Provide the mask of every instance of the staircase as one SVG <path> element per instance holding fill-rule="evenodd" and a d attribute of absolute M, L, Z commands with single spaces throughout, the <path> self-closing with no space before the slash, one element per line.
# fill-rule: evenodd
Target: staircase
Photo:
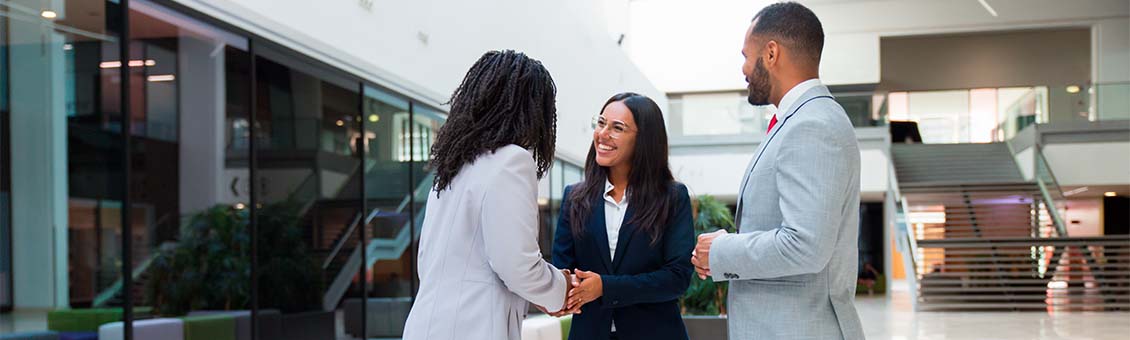
<path fill-rule="evenodd" d="M 1006 143 L 951 145 L 894 144 L 891 149 L 897 180 L 896 196 L 907 243 L 912 244 L 910 264 L 915 274 L 916 305 L 919 310 L 1078 310 L 1087 311 L 1130 310 L 1130 236 L 1074 237 L 1067 235 L 1057 204 L 1062 199 L 1053 176 L 1039 154 L 1036 178 L 1032 182 L 1023 178 Z"/>

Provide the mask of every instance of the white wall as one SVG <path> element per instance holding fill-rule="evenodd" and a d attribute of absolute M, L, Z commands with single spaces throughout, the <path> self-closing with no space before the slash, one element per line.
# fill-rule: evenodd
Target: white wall
<path fill-rule="evenodd" d="M 1094 27 L 1099 33 L 1091 50 L 1098 58 L 1093 68 L 1099 82 L 1130 81 L 1130 25 L 1126 21 L 1130 14 L 1130 2 L 1123 0 L 996 0 L 988 1 L 1000 15 L 994 18 L 975 0 L 951 1 L 850 1 L 802 0 L 820 17 L 826 33 L 822 78 L 829 84 L 877 83 L 879 78 L 879 37 L 1058 27 Z M 772 1 L 736 0 L 695 1 L 666 0 L 633 1 L 629 48 L 632 57 L 663 91 L 680 92 L 742 89 L 745 85 L 740 73 L 742 58 L 739 53 L 745 30 L 758 10 Z"/>
<path fill-rule="evenodd" d="M 1092 185 L 1113 185 L 1130 183 L 1130 141 L 1126 142 L 1048 144 L 1041 149 L 1060 185 L 1067 186 Z"/>
<path fill-rule="evenodd" d="M 377 0 L 368 9 L 356 1 L 322 1 L 317 3 L 295 0 L 177 0 L 188 6 L 284 44 L 334 65 L 431 104 L 444 103 L 472 63 L 485 51 L 493 49 L 516 49 L 542 61 L 554 77 L 558 91 L 558 150 L 575 159 L 582 159 L 587 150 L 590 119 L 609 96 L 622 91 L 634 91 L 653 97 L 665 109 L 666 98 L 635 66 L 610 36 L 604 14 L 604 4 L 597 1 L 530 1 L 518 0 L 462 1 L 423 0 L 405 1 Z"/>

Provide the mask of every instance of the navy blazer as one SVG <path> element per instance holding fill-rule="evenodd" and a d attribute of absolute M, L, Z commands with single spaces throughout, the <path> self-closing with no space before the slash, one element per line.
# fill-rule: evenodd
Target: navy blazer
<path fill-rule="evenodd" d="M 653 246 L 647 232 L 637 232 L 637 226 L 629 223 L 638 204 L 630 201 L 620 230 L 614 261 L 610 257 L 604 210 L 604 196 L 594 198 L 591 214 L 585 224 L 584 233 L 578 238 L 574 237 L 570 226 L 568 198 L 573 185 L 566 188 L 556 230 L 553 251 L 553 262 L 556 267 L 564 269 L 578 269 L 600 273 L 603 284 L 603 296 L 583 306 L 580 314 L 574 314 L 569 339 L 608 339 L 614 319 L 619 339 L 688 339 L 678 301 L 689 286 L 693 269 L 690 259 L 696 240 L 694 234 L 691 205 L 687 189 L 683 184 L 673 183 L 669 193 L 673 203 L 661 237 Z"/>

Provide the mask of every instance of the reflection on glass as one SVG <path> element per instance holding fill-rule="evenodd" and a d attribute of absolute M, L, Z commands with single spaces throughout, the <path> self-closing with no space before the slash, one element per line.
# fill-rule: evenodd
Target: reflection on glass
<path fill-rule="evenodd" d="M 259 322 L 259 336 L 264 339 L 281 338 L 288 333 L 314 334 L 318 338 L 333 338 L 333 311 L 347 294 L 359 295 L 354 274 L 342 281 L 335 280 L 340 272 L 356 273 L 360 267 L 360 260 L 352 257 L 360 242 L 356 230 L 362 227 L 364 215 L 360 209 L 360 175 L 364 169 L 354 143 L 360 136 L 359 94 L 356 88 L 347 88 L 325 80 L 318 67 L 289 60 L 277 60 L 260 55 L 256 60 L 256 107 L 252 127 L 256 129 L 257 165 L 255 184 L 259 203 L 257 219 L 258 236 L 259 304 L 263 317 Z M 243 135 L 248 127 L 239 118 L 229 122 L 230 135 Z"/>
<path fill-rule="evenodd" d="M 0 17 L 0 310 L 12 308 L 12 277 L 11 266 L 12 256 L 11 248 L 12 244 L 10 220 L 10 165 L 8 133 L 9 125 L 9 116 L 8 99 L 3 93 L 7 93 L 9 77 L 7 51 L 8 47 L 6 29 L 6 18 Z"/>

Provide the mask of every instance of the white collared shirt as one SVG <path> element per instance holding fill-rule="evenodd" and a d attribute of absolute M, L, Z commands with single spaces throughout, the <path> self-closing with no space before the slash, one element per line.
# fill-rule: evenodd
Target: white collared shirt
<path fill-rule="evenodd" d="M 623 223 L 628 206 L 628 202 L 629 194 L 625 192 L 620 202 L 616 202 L 611 193 L 615 187 L 606 178 L 606 184 L 604 197 L 606 230 L 607 232 L 610 255 L 610 259 L 614 259 L 618 243 L 619 232 Z M 613 322 L 611 328 L 612 333 L 616 331 L 615 323 Z"/>
<path fill-rule="evenodd" d="M 628 195 L 626 192 L 620 202 L 616 202 L 611 194 L 614 187 L 610 182 L 606 180 L 605 194 L 604 194 L 606 231 L 607 231 L 608 240 L 610 255 L 610 259 L 614 259 L 618 241 L 619 232 L 624 219 L 628 204 Z"/>
<path fill-rule="evenodd" d="M 796 102 L 804 93 L 813 88 L 822 85 L 818 78 L 812 78 L 798 84 L 788 91 L 786 93 L 782 98 L 777 109 L 777 116 L 778 120 L 783 119 L 789 112 L 789 111 L 794 109 L 793 105 L 797 104 Z"/>

